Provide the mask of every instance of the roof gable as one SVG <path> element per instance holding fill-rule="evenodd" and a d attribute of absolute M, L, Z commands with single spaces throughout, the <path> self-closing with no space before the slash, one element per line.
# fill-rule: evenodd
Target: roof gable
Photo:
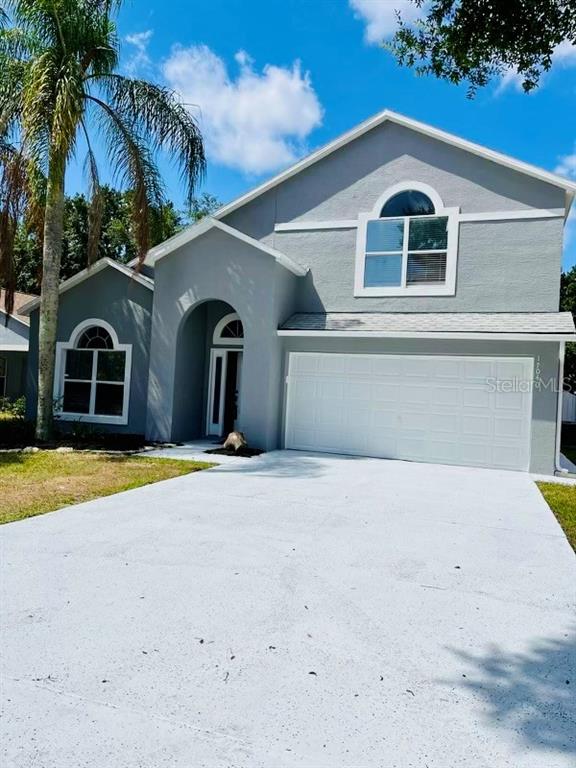
<path fill-rule="evenodd" d="M 567 197 L 566 210 L 568 210 L 576 192 L 576 183 L 558 175 L 469 141 L 447 132 L 388 110 L 384 110 L 310 154 L 272 178 L 220 208 L 212 216 L 216 219 L 223 218 L 323 159 L 377 127 L 387 123 L 395 124 L 437 140 L 517 172 L 565 190 Z"/>
<path fill-rule="evenodd" d="M 59 292 L 61 294 L 90 278 L 107 268 L 113 268 L 128 278 L 142 285 L 150 290 L 154 290 L 154 282 L 152 279 L 137 273 L 129 267 L 113 260 L 109 258 L 105 257 L 66 280 L 60 285 Z M 40 298 L 36 297 L 31 301 L 23 305 L 20 309 L 20 313 L 24 315 L 28 315 L 40 306 Z"/>
<path fill-rule="evenodd" d="M 160 259 L 214 229 L 218 229 L 228 235 L 243 242 L 272 257 L 281 265 L 298 276 L 303 276 L 308 272 L 307 268 L 302 266 L 281 252 L 212 217 L 207 217 L 196 224 L 150 250 L 147 256 L 148 263 L 155 263 Z"/>

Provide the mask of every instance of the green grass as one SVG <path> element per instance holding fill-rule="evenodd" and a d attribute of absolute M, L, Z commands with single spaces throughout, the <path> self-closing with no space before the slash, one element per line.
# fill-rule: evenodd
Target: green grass
<path fill-rule="evenodd" d="M 101 497 L 208 468 L 215 465 L 209 463 L 167 459 L 150 458 L 145 456 L 114 456 L 92 453 L 59 453 L 52 451 L 41 451 L 35 454 L 7 453 L 0 454 L 0 524 L 14 521 L 56 510 L 62 507 Z"/>
<path fill-rule="evenodd" d="M 576 486 L 539 482 L 537 484 L 546 501 L 552 510 L 565 533 L 572 547 L 576 550 Z"/>

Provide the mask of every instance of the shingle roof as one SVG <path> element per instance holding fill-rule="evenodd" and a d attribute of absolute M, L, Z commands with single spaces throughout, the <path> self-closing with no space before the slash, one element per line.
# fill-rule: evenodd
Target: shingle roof
<path fill-rule="evenodd" d="M 29 318 L 19 313 L 20 308 L 31 301 L 37 298 L 36 295 L 19 292 L 14 292 L 14 309 L 12 313 L 14 317 L 29 326 Z M 5 290 L 0 288 L 0 311 L 5 312 Z"/>
<path fill-rule="evenodd" d="M 511 313 L 361 313 L 335 312 L 333 313 L 298 313 L 293 315 L 282 325 L 280 330 L 291 331 L 327 331 L 403 333 L 429 333 L 562 334 L 571 335 L 576 332 L 571 312 Z"/>

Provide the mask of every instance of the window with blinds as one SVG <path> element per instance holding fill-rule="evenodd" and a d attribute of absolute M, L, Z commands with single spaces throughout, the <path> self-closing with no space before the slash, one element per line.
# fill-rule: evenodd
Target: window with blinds
<path fill-rule="evenodd" d="M 406 216 L 399 218 L 374 219 L 367 222 L 364 270 L 364 287 L 370 288 L 381 287 L 403 287 L 411 285 L 442 284 L 446 281 L 446 271 L 448 240 L 448 216 Z"/>

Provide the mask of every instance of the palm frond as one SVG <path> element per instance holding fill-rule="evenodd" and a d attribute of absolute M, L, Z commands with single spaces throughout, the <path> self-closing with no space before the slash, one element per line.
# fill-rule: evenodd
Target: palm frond
<path fill-rule="evenodd" d="M 187 202 L 191 203 L 196 188 L 205 173 L 206 162 L 201 134 L 196 121 L 174 91 L 148 82 L 113 74 L 96 80 L 104 88 L 111 106 L 127 124 L 132 125 L 137 132 L 150 138 L 156 148 L 165 150 L 173 156 L 180 167 L 182 181 L 185 185 Z"/>
<path fill-rule="evenodd" d="M 87 96 L 88 100 L 100 108 L 101 128 L 107 144 L 109 154 L 118 180 L 124 187 L 133 190 L 132 220 L 134 237 L 138 248 L 139 258 L 142 262 L 149 247 L 150 231 L 150 211 L 153 206 L 160 206 L 164 201 L 164 193 L 160 175 L 152 154 L 145 140 L 109 105 L 95 96 Z"/>
<path fill-rule="evenodd" d="M 100 183 L 97 163 L 95 155 L 91 145 L 89 136 L 84 122 L 82 122 L 82 128 L 88 148 L 85 163 L 85 170 L 89 179 L 89 195 L 88 226 L 87 257 L 88 265 L 93 264 L 97 259 L 101 233 L 104 209 L 104 199 Z"/>

